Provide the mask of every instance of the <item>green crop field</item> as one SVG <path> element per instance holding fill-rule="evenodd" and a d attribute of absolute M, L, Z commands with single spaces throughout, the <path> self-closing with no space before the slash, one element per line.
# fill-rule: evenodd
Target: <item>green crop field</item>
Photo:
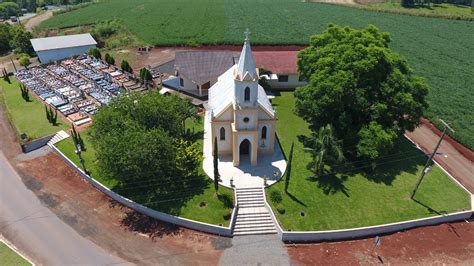
<path fill-rule="evenodd" d="M 308 3 L 298 0 L 162 0 L 158 1 L 146 0 L 107 0 L 91 6 L 53 17 L 42 24 L 41 28 L 69 27 L 113 19 L 120 19 L 128 29 L 144 42 L 157 45 L 182 45 L 192 41 L 204 44 L 241 44 L 243 37 L 242 33 L 248 27 L 252 33 L 252 43 L 257 44 L 307 44 L 310 36 L 321 32 L 329 22 L 361 28 L 370 23 L 391 34 L 392 40 L 392 48 L 406 57 L 417 74 L 426 77 L 431 87 L 429 98 L 430 107 L 427 114 L 428 118 L 436 123 L 439 117 L 451 123 L 456 130 L 454 137 L 472 149 L 474 145 L 474 95 L 473 91 L 474 87 L 474 22 L 411 16 L 376 12 L 335 5 Z"/>

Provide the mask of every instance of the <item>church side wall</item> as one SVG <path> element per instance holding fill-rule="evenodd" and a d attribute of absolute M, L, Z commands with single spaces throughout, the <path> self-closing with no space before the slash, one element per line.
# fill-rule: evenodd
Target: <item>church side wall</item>
<path fill-rule="evenodd" d="M 221 154 L 228 154 L 232 153 L 233 134 L 232 133 L 231 121 L 213 121 L 212 123 L 213 133 L 212 131 L 213 141 L 214 141 L 216 136 L 217 137 L 218 149 L 218 153 Z M 225 138 L 223 141 L 221 138 L 221 128 L 224 128 L 225 132 Z"/>
<path fill-rule="evenodd" d="M 273 152 L 274 148 L 275 136 L 275 120 L 263 120 L 259 121 L 258 130 L 258 152 L 261 153 L 269 153 Z M 262 138 L 262 130 L 264 126 L 267 128 L 267 134 L 265 139 Z"/>

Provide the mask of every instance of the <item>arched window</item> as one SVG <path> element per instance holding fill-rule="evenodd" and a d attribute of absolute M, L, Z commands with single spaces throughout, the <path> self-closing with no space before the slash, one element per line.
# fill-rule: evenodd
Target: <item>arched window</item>
<path fill-rule="evenodd" d="M 248 87 L 246 87 L 244 93 L 244 101 L 250 101 L 250 88 Z"/>
<path fill-rule="evenodd" d="M 220 140 L 223 141 L 225 140 L 225 129 L 226 128 L 222 127 L 220 129 Z"/>
<path fill-rule="evenodd" d="M 267 128 L 268 127 L 264 126 L 261 131 L 261 137 L 262 139 L 266 139 L 267 137 Z"/>

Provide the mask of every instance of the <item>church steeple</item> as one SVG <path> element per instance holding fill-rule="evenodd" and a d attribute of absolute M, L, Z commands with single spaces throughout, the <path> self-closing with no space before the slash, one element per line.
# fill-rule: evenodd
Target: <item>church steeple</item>
<path fill-rule="evenodd" d="M 235 79 L 242 81 L 246 80 L 247 81 L 254 81 L 258 80 L 258 76 L 251 49 L 249 37 L 250 33 L 248 30 L 244 32 L 245 38 L 244 44 L 238 63 L 237 69 L 235 75 Z"/>

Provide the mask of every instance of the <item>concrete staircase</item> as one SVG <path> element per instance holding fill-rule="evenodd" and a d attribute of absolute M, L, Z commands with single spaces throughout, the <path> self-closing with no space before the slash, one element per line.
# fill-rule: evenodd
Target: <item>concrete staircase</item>
<path fill-rule="evenodd" d="M 233 234 L 237 236 L 240 235 L 274 234 L 278 233 L 269 212 L 265 207 L 264 188 L 262 187 L 255 188 L 236 188 L 237 203 L 239 207 L 234 228 Z"/>
<path fill-rule="evenodd" d="M 62 130 L 58 132 L 57 133 L 47 144 L 48 146 L 53 147 L 53 145 L 69 137 L 69 135 L 63 130 Z"/>

